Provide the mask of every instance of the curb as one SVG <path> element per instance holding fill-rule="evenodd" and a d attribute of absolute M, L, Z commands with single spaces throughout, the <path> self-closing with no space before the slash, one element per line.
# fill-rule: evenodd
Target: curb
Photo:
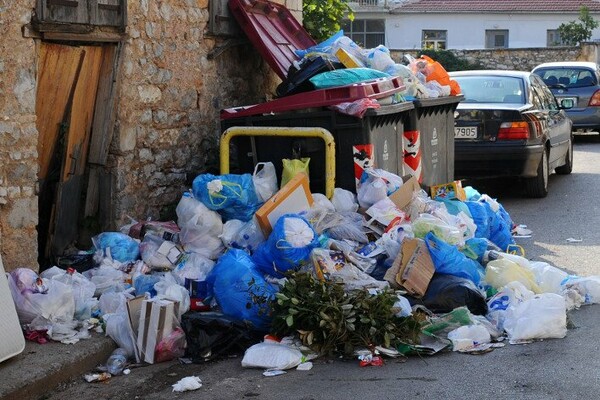
<path fill-rule="evenodd" d="M 0 382 L 0 399 L 8 400 L 38 399 L 60 385 L 93 370 L 98 365 L 103 364 L 117 346 L 111 338 L 98 334 L 92 334 L 92 338 L 81 341 L 73 345 L 67 345 L 55 342 L 51 342 L 42 345 L 28 341 L 22 354 L 0 364 L 0 374 L 3 378 Z"/>

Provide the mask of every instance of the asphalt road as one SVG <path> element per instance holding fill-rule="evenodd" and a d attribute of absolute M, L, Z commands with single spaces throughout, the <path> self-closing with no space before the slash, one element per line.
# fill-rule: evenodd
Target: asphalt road
<path fill-rule="evenodd" d="M 116 377 L 105 383 L 89 384 L 79 380 L 59 392 L 44 397 L 49 400 L 60 399 L 98 400 L 103 399 L 299 399 L 305 400 L 336 399 L 555 399 L 600 398 L 600 386 L 600 306 L 587 306 L 570 313 L 571 326 L 566 338 L 523 345 L 508 345 L 483 355 L 447 353 L 425 358 L 411 357 L 405 360 L 387 360 L 383 367 L 359 367 L 356 360 L 317 360 L 312 370 L 306 372 L 293 370 L 284 375 L 266 378 L 261 371 L 240 368 L 240 358 L 198 365 L 180 365 L 174 362 L 133 369 L 129 376 Z M 492 185 L 476 186 L 480 191 L 496 197 L 505 207 L 515 222 L 527 225 L 533 232 L 532 238 L 519 240 L 528 258 L 545 261 L 580 275 L 600 275 L 600 218 L 598 214 L 600 193 L 600 144 L 593 140 L 577 140 L 575 147 L 575 164 L 573 173 L 568 176 L 551 175 L 548 198 L 535 200 L 523 198 L 516 182 L 496 182 Z M 184 376 L 196 375 L 202 379 L 203 387 L 196 391 L 179 394 L 171 392 L 171 385 Z M 582 240 L 578 243 L 568 243 L 569 238 Z"/>

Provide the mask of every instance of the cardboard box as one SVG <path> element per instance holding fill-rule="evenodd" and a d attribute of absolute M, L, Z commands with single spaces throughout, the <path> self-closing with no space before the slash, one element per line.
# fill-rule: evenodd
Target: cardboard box
<path fill-rule="evenodd" d="M 272 228 L 280 217 L 288 213 L 296 213 L 310 209 L 314 201 L 309 186 L 308 176 L 303 173 L 299 173 L 284 186 L 258 209 L 255 215 L 262 231 L 266 238 L 271 233 Z"/>
<path fill-rule="evenodd" d="M 151 365 L 154 361 L 156 347 L 164 337 L 168 336 L 174 330 L 177 319 L 179 306 L 179 302 L 154 298 L 152 299 L 144 299 L 141 306 L 137 339 L 137 346 L 140 353 L 140 358 Z"/>
<path fill-rule="evenodd" d="M 435 270 L 430 254 L 426 245 L 422 239 L 415 238 L 403 240 L 400 253 L 386 273 L 384 277 L 390 284 L 393 288 L 403 287 L 410 294 L 416 297 L 422 297 L 425 293 Z"/>
<path fill-rule="evenodd" d="M 462 201 L 466 201 L 466 194 L 462 186 L 461 180 L 438 185 L 434 185 L 430 187 L 431 197 L 433 200 L 437 197 L 447 198 L 451 199 L 455 198 Z"/>
<path fill-rule="evenodd" d="M 416 177 L 411 175 L 407 175 L 402 177 L 404 183 L 401 187 L 389 196 L 389 197 L 399 209 L 403 209 L 407 207 L 410 203 L 413 197 L 414 193 L 420 191 L 421 187 Z"/>
<path fill-rule="evenodd" d="M 128 316 L 128 332 L 134 346 L 134 355 L 136 363 L 140 363 L 142 360 L 139 349 L 137 347 L 137 336 L 139 327 L 140 317 L 143 301 L 144 303 L 145 297 L 143 296 L 139 296 L 132 299 L 129 299 L 126 304 L 127 308 Z"/>

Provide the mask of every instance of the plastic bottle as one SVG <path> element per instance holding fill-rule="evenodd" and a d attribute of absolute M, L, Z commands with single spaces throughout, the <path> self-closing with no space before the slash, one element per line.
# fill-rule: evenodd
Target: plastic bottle
<path fill-rule="evenodd" d="M 113 351 L 111 355 L 108 359 L 106 363 L 106 367 L 107 371 L 112 375 L 120 375 L 123 371 L 127 363 L 127 353 L 125 349 L 121 348 L 118 348 Z"/>

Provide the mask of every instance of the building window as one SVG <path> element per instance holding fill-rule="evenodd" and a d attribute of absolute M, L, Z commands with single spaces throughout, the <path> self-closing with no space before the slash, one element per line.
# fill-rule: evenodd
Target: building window
<path fill-rule="evenodd" d="M 446 49 L 447 31 L 445 30 L 422 30 L 422 48 L 425 49 L 442 50 Z"/>
<path fill-rule="evenodd" d="M 564 46 L 565 44 L 561 38 L 558 30 L 547 30 L 547 45 L 548 47 L 557 46 Z"/>
<path fill-rule="evenodd" d="M 346 21 L 341 28 L 344 30 L 344 34 L 349 37 L 355 42 L 364 48 L 373 48 L 379 45 L 385 45 L 385 21 L 373 19 L 361 20 L 357 19 L 353 21 Z"/>
<path fill-rule="evenodd" d="M 486 30 L 485 34 L 486 36 L 486 48 L 508 48 L 508 30 Z"/>

